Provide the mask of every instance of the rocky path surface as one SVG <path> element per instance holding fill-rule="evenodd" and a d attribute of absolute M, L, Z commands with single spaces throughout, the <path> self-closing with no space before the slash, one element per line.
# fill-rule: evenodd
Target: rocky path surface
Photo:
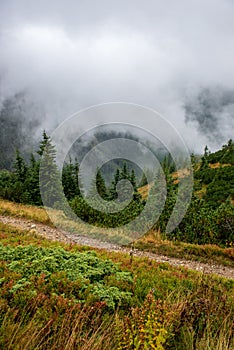
<path fill-rule="evenodd" d="M 162 255 L 159 255 L 135 249 L 133 252 L 130 248 L 119 245 L 106 242 L 102 242 L 98 240 L 84 236 L 68 232 L 39 223 L 26 219 L 0 215 L 0 222 L 14 226 L 14 227 L 30 231 L 46 238 L 54 241 L 58 241 L 66 243 L 76 243 L 80 245 L 84 245 L 95 248 L 102 249 L 109 251 L 121 252 L 131 254 L 133 253 L 133 256 L 147 257 L 150 259 L 160 262 L 167 263 L 174 266 L 181 266 L 208 274 L 214 274 L 231 279 L 234 279 L 234 268 L 213 263 L 213 264 L 197 262 L 198 261 L 187 260 L 179 258 L 175 258 Z"/>

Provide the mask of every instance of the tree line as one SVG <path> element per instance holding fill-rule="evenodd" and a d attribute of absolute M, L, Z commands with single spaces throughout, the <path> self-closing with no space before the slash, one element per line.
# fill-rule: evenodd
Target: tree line
<path fill-rule="evenodd" d="M 124 225 L 135 219 L 142 211 L 146 203 L 138 191 L 136 177 L 133 169 L 130 169 L 124 160 L 121 167 L 117 168 L 110 184 L 107 185 L 101 169 L 97 169 L 96 178 L 87 195 L 93 202 L 98 201 L 98 195 L 112 206 L 113 200 L 125 201 L 125 194 L 124 190 L 118 192 L 118 185 L 121 180 L 128 180 L 131 185 L 131 200 L 124 209 L 118 212 L 106 213 L 91 206 L 82 195 L 82 185 L 79 181 L 79 161 L 70 159 L 64 164 L 61 175 L 56 165 L 56 151 L 49 136 L 44 131 L 37 151 L 26 161 L 18 150 L 12 171 L 0 170 L 0 197 L 9 200 L 21 203 L 43 206 L 40 189 L 43 191 L 47 204 L 52 207 L 58 207 L 58 202 L 62 203 L 61 193 L 63 193 L 76 215 L 86 222 L 103 227 L 116 227 Z M 169 154 L 161 163 L 166 181 L 166 193 L 161 192 L 159 176 L 155 174 L 154 184 L 151 188 L 155 196 L 165 196 L 165 203 L 162 213 L 153 228 L 161 232 L 162 236 L 168 239 L 179 240 L 197 244 L 212 243 L 230 247 L 234 241 L 234 208 L 233 204 L 234 194 L 234 162 L 233 158 L 234 150 L 234 143 L 230 140 L 222 149 L 214 153 L 209 152 L 207 146 L 201 159 L 191 156 L 193 165 L 195 181 L 192 199 L 185 216 L 179 226 L 169 234 L 165 234 L 167 223 L 170 217 L 177 199 L 178 184 L 171 175 L 176 170 Z M 139 184 L 144 185 L 148 183 L 144 171 Z M 40 169 L 46 176 L 40 178 Z M 152 212 L 161 209 L 152 206 Z"/>

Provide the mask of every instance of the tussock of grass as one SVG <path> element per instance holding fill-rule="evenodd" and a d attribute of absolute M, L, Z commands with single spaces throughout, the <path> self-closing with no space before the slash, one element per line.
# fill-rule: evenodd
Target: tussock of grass
<path fill-rule="evenodd" d="M 39 299 L 43 297 L 39 295 L 34 301 L 32 306 L 31 302 L 20 312 L 16 309 L 9 309 L 6 313 L 2 321 L 0 332 L 1 336 L 0 344 L 4 345 L 6 349 L 23 350 L 29 350 L 33 349 L 42 350 L 61 350 L 59 349 L 73 350 L 77 349 L 86 350 L 92 349 L 99 350 L 113 349 L 114 343 L 113 331 L 114 321 L 113 315 L 104 320 L 101 313 L 98 309 L 94 312 L 92 307 L 82 307 L 74 305 L 70 308 L 65 301 L 59 300 L 65 304 L 61 305 L 57 308 L 57 314 L 53 314 L 53 317 L 40 317 L 36 312 L 37 308 L 41 302 Z"/>

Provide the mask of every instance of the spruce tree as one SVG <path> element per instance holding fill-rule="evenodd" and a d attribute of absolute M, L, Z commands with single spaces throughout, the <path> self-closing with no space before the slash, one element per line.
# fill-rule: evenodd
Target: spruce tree
<path fill-rule="evenodd" d="M 132 168 L 131 176 L 130 177 L 130 181 L 133 187 L 134 191 L 137 191 L 136 182 L 136 178 L 134 170 Z"/>
<path fill-rule="evenodd" d="M 126 162 L 124 162 L 123 167 L 120 173 L 120 179 L 129 179 L 130 175 L 129 177 L 129 172 Z"/>
<path fill-rule="evenodd" d="M 142 176 L 139 186 L 140 187 L 142 187 L 148 184 L 147 178 L 144 170 Z"/>
<path fill-rule="evenodd" d="M 107 199 L 108 197 L 107 189 L 106 186 L 105 181 L 100 171 L 101 170 L 98 170 L 96 178 L 96 184 L 97 190 L 99 194 L 103 199 Z"/>
<path fill-rule="evenodd" d="M 91 185 L 88 195 L 88 197 L 94 200 L 97 199 L 97 192 L 103 199 L 107 200 L 109 197 L 105 181 L 99 169 L 97 171 L 96 178 Z"/>
<path fill-rule="evenodd" d="M 208 148 L 207 144 L 204 149 L 204 153 L 202 158 L 201 159 L 201 166 L 200 168 L 201 170 L 208 167 L 208 161 L 207 159 L 210 153 L 208 149 Z"/>
<path fill-rule="evenodd" d="M 40 141 L 39 150 L 37 152 L 40 157 L 42 156 L 45 148 L 49 141 L 51 142 L 50 137 L 47 135 L 45 130 L 43 130 L 42 139 L 41 143 Z"/>
<path fill-rule="evenodd" d="M 26 179 L 27 167 L 25 162 L 22 156 L 21 155 L 19 150 L 16 150 L 16 158 L 13 168 L 14 166 L 14 172 L 16 176 L 16 180 L 22 182 L 20 183 L 24 183 L 25 179 Z"/>
<path fill-rule="evenodd" d="M 74 169 L 74 174 L 75 182 L 77 189 L 77 195 L 81 195 L 82 185 L 80 180 L 79 179 L 79 163 L 77 159 L 78 158 L 75 158 Z"/>
<path fill-rule="evenodd" d="M 66 163 L 63 168 L 62 175 L 62 181 L 64 193 L 67 199 L 69 200 L 75 197 L 76 196 L 80 195 L 80 190 L 78 184 L 78 177 L 79 167 L 78 163 L 73 164 L 71 158 L 69 158 L 69 163 Z"/>
<path fill-rule="evenodd" d="M 47 135 L 45 131 L 43 133 L 43 138 L 40 144 L 38 153 L 41 157 L 40 162 L 40 187 L 44 204 L 50 207 L 54 207 L 57 202 L 61 204 L 62 198 L 61 194 L 63 193 L 58 170 L 56 163 L 56 151 L 54 146 L 53 146 L 51 138 Z"/>
<path fill-rule="evenodd" d="M 110 195 L 109 193 L 109 199 L 112 200 L 116 199 L 117 197 L 116 187 L 118 182 L 119 182 L 120 178 L 120 171 L 118 167 L 116 170 L 116 172 L 114 176 L 114 180 L 113 180 L 109 191 Z"/>
<path fill-rule="evenodd" d="M 18 149 L 16 152 L 16 159 L 13 166 L 14 170 L 14 179 L 12 187 L 12 197 L 11 199 L 17 202 L 25 202 L 25 200 L 23 199 L 25 191 L 24 184 L 26 177 L 27 170 L 27 166 L 24 160 L 19 151 Z"/>
<path fill-rule="evenodd" d="M 25 186 L 28 196 L 28 203 L 31 204 L 40 205 L 42 204 L 40 192 L 39 181 L 39 169 L 40 165 L 39 160 L 36 160 L 33 154 L 31 154 L 29 167 L 28 165 L 27 177 L 25 181 Z"/>

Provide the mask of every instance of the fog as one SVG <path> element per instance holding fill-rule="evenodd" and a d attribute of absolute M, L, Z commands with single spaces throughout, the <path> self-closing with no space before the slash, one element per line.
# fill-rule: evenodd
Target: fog
<path fill-rule="evenodd" d="M 39 129 L 45 128 L 52 132 L 58 123 L 80 109 L 104 102 L 118 101 L 134 103 L 147 106 L 158 111 L 176 127 L 192 151 L 201 152 L 206 143 L 212 149 L 216 149 L 233 136 L 234 122 L 234 20 L 234 2 L 230 0 L 209 0 L 141 1 L 137 0 L 105 1 L 55 1 L 5 0 L 0 2 L 0 103 L 13 94 L 23 91 L 36 108 L 27 113 L 27 118 L 40 120 Z"/>

